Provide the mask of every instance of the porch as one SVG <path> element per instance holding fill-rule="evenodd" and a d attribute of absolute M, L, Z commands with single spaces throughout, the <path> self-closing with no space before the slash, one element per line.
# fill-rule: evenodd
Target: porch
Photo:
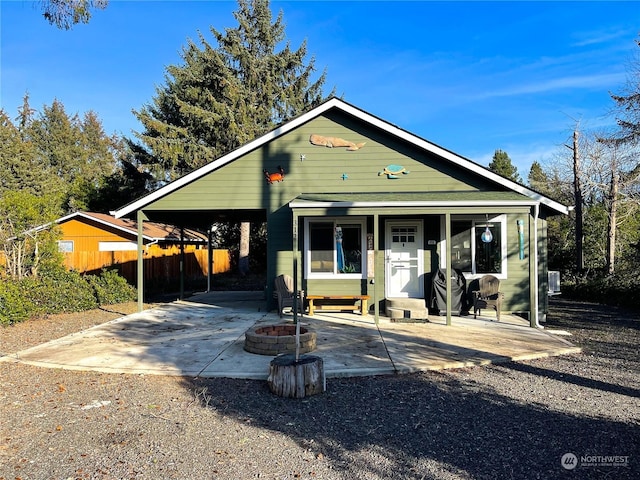
<path fill-rule="evenodd" d="M 245 332 L 251 327 L 293 320 L 290 314 L 281 319 L 275 311 L 266 311 L 263 292 L 210 292 L 141 312 L 14 354 L 1 357 L 0 361 L 26 363 L 44 367 L 115 373 L 148 374 L 179 376 L 266 379 L 272 357 L 247 353 L 243 348 Z M 478 317 L 454 317 L 451 325 L 446 326 L 446 317 L 431 317 L 430 323 L 393 323 L 382 316 L 377 326 L 372 315 L 319 312 L 312 317 L 300 316 L 301 324 L 317 332 L 317 349 L 312 353 L 323 358 L 326 377 L 344 377 L 395 374 L 466 367 L 502 362 L 524 360 L 580 352 L 579 348 L 564 339 L 545 330 L 530 328 L 523 318 L 504 314 L 500 323 L 489 315 Z"/>

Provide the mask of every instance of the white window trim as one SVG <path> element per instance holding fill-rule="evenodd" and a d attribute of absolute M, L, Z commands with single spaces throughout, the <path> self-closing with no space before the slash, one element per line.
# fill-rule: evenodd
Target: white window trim
<path fill-rule="evenodd" d="M 57 245 L 58 243 L 58 251 L 62 253 L 73 253 L 75 250 L 75 245 L 74 240 L 58 240 Z M 62 245 L 70 245 L 71 248 L 69 249 L 66 247 L 62 248 Z"/>
<path fill-rule="evenodd" d="M 367 279 L 367 264 L 366 257 L 367 253 L 366 246 L 366 217 L 305 217 L 304 226 L 304 245 L 305 271 L 305 278 L 310 279 Z M 341 223 L 356 224 L 361 225 L 361 238 L 362 252 L 361 273 L 340 273 L 318 272 L 311 272 L 311 252 L 309 242 L 310 239 L 309 224 L 312 223 L 332 223 L 334 226 Z M 333 260 L 335 266 L 337 263 L 335 239 L 334 237 Z"/>
<path fill-rule="evenodd" d="M 127 251 L 137 251 L 137 242 L 115 241 L 100 241 L 99 244 L 98 250 L 102 252 Z"/>
<path fill-rule="evenodd" d="M 507 266 L 508 262 L 507 253 L 507 214 L 503 214 L 487 218 L 489 223 L 500 223 L 501 227 L 501 273 L 490 273 L 500 279 L 505 279 L 508 277 L 507 272 Z M 471 235 L 472 268 L 473 272 L 462 272 L 464 276 L 467 280 L 478 279 L 489 273 L 475 273 L 476 266 L 475 255 L 475 235 Z M 445 217 L 441 216 L 441 235 L 440 248 L 442 253 L 440 256 L 440 268 L 446 268 L 446 256 L 444 252 L 446 252 L 445 223 Z M 455 220 L 471 221 L 474 232 L 477 224 L 487 223 L 487 219 L 477 215 L 461 216 L 456 215 Z"/>

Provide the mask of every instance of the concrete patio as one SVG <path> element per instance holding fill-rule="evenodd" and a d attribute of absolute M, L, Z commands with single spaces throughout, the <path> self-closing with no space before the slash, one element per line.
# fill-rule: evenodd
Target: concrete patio
<path fill-rule="evenodd" d="M 92 328 L 1 358 L 5 362 L 20 362 L 43 367 L 116 373 L 267 379 L 271 357 L 244 352 L 244 333 L 253 326 L 293 320 L 290 314 L 281 319 L 274 311 L 268 312 L 261 292 L 210 292 L 120 318 Z M 453 317 L 451 326 L 446 326 L 444 317 L 431 316 L 429 323 L 393 323 L 382 316 L 377 326 L 372 315 L 323 312 L 310 317 L 300 316 L 301 324 L 317 332 L 317 349 L 312 353 L 323 358 L 326 377 L 381 375 L 465 367 L 501 362 L 524 360 L 581 352 L 558 332 L 530 328 L 523 318 L 503 314 L 499 323 L 489 312 L 481 317 Z"/>

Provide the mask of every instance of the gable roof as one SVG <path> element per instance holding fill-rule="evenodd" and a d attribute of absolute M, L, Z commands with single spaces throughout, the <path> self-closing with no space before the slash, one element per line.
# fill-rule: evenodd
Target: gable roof
<path fill-rule="evenodd" d="M 119 219 L 107 214 L 92 212 L 81 212 L 79 211 L 57 219 L 54 223 L 61 224 L 74 219 L 81 220 L 90 220 L 97 223 L 117 230 L 125 234 L 137 237 L 137 222 L 129 219 Z M 161 223 L 151 222 L 143 222 L 143 237 L 145 241 L 154 242 L 176 242 L 180 241 L 180 229 L 174 226 Z M 207 235 L 195 230 L 184 228 L 184 239 L 186 242 L 197 243 L 207 242 Z M 46 228 L 49 224 L 38 228 L 40 229 Z"/>
<path fill-rule="evenodd" d="M 117 218 L 122 218 L 147 206 L 155 201 L 208 174 L 275 139 L 280 137 L 332 109 L 340 110 L 384 131 L 389 134 L 403 140 L 473 173 L 503 186 L 512 191 L 528 197 L 536 203 L 542 204 L 559 213 L 568 214 L 568 207 L 539 193 L 499 175 L 476 163 L 413 134 L 360 109 L 336 97 L 332 97 L 318 106 L 300 115 L 262 136 L 242 146 L 164 186 L 110 213 Z"/>

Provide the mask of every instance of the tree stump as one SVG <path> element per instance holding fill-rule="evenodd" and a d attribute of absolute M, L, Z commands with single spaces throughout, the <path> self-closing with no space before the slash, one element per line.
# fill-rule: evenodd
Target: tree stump
<path fill-rule="evenodd" d="M 271 392 L 279 396 L 290 398 L 302 398 L 324 392 L 326 389 L 326 380 L 324 372 L 323 359 L 319 357 L 311 355 L 301 355 L 296 363 L 295 355 L 289 354 L 283 354 L 273 359 L 270 363 L 270 372 L 267 380 Z"/>

